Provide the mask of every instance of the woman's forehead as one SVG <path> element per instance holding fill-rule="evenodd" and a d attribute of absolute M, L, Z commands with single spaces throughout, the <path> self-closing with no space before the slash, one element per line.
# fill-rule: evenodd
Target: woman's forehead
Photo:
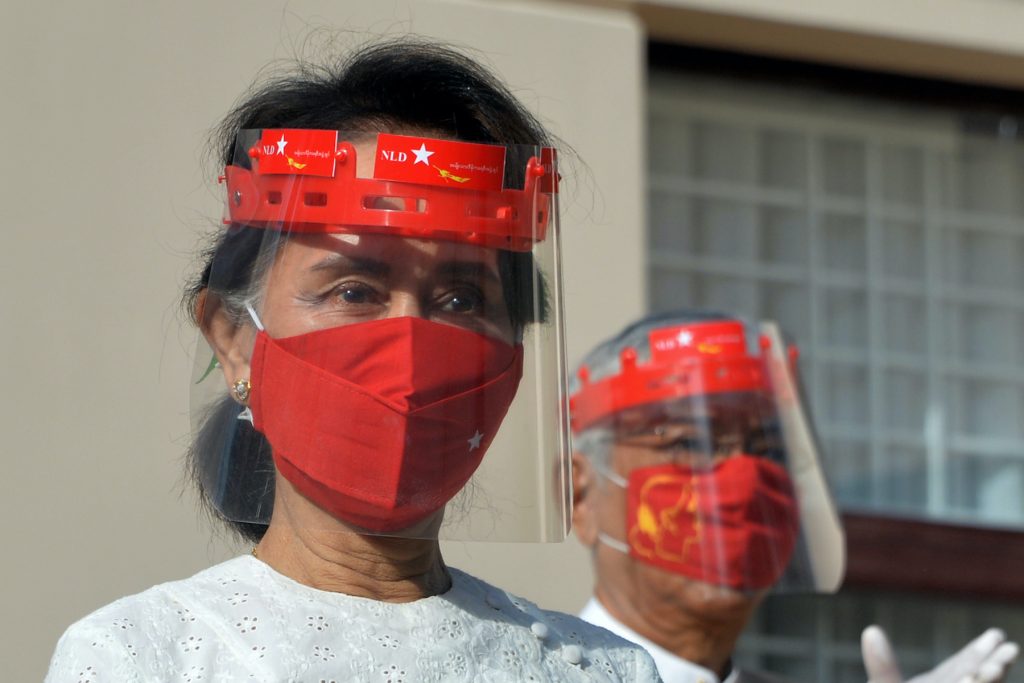
<path fill-rule="evenodd" d="M 286 270 L 293 268 L 315 268 L 319 264 L 346 259 L 379 261 L 396 266 L 405 264 L 410 267 L 455 262 L 475 263 L 497 269 L 497 249 L 449 241 L 408 238 L 391 235 L 340 232 L 338 233 L 293 235 L 282 241 L 275 265 Z"/>

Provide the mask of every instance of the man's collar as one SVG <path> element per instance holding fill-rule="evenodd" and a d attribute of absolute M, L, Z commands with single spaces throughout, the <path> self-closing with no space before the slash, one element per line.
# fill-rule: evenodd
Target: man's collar
<path fill-rule="evenodd" d="M 718 677 L 711 671 L 682 658 L 642 636 L 620 622 L 611 615 L 597 599 L 592 597 L 579 615 L 583 620 L 606 629 L 619 636 L 645 648 L 654 660 L 664 683 L 736 683 L 737 673 L 734 669 L 725 680 L 720 682 Z"/>

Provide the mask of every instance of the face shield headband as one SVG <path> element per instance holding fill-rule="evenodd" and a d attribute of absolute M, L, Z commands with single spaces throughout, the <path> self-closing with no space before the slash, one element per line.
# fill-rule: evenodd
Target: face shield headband
<path fill-rule="evenodd" d="M 758 338 L 759 355 L 751 355 L 748 351 L 744 325 L 735 319 L 688 324 L 654 330 L 649 335 L 650 357 L 648 363 L 640 364 L 636 350 L 629 346 L 619 353 L 620 372 L 592 382 L 589 368 L 583 365 L 577 374 L 581 386 L 570 399 L 573 432 L 577 434 L 628 408 L 653 403 L 704 395 L 743 393 L 771 395 L 772 391 L 769 368 L 771 343 L 767 337 Z M 797 349 L 790 346 L 787 352 L 791 366 L 796 364 Z"/>
<path fill-rule="evenodd" d="M 554 148 L 536 148 L 536 154 L 525 161 L 522 168 L 508 167 L 506 146 L 379 133 L 371 177 L 358 177 L 356 148 L 351 141 L 339 141 L 337 131 L 293 129 L 265 129 L 261 131 L 243 131 L 237 144 L 245 144 L 244 137 L 260 136 L 247 150 L 249 165 L 229 164 L 220 180 L 227 185 L 227 223 L 300 233 L 335 232 L 378 233 L 414 238 L 447 240 L 526 253 L 546 237 L 552 209 L 551 196 L 558 190 Z M 508 188 L 510 176 L 522 176 L 522 189 Z"/>

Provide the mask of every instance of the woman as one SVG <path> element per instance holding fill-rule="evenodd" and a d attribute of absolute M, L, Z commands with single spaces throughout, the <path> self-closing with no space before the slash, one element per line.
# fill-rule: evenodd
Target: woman
<path fill-rule="evenodd" d="M 226 191 L 226 226 L 185 300 L 214 357 L 201 355 L 193 405 L 199 417 L 190 470 L 212 512 L 255 545 L 250 554 L 116 602 L 73 625 L 58 643 L 48 681 L 657 680 L 652 662 L 640 650 L 575 618 L 545 611 L 443 564 L 438 536 L 539 540 L 563 535 L 568 517 L 567 463 L 557 261 L 556 162 L 548 134 L 488 72 L 456 52 L 424 42 L 400 41 L 373 46 L 330 68 L 304 67 L 249 94 L 221 124 L 219 141 Z M 473 495 L 451 502 L 464 487 Z"/>

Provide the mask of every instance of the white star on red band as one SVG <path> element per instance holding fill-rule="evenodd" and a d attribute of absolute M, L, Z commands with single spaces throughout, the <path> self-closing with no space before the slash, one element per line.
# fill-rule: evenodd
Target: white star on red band
<path fill-rule="evenodd" d="M 421 143 L 420 148 L 411 150 L 415 155 L 414 165 L 420 163 L 422 163 L 429 166 L 429 157 L 435 153 L 426 149 L 425 143 Z"/>

